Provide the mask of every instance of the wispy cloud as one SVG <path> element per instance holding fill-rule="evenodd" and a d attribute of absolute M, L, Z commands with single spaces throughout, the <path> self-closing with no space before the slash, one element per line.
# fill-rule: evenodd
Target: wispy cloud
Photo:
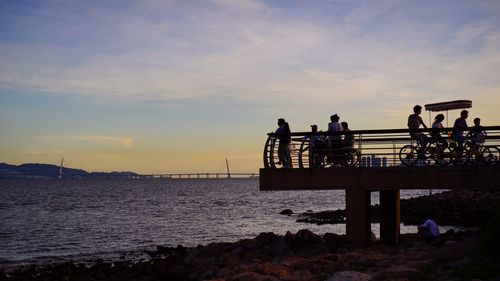
<path fill-rule="evenodd" d="M 466 97 L 473 89 L 471 85 L 483 79 L 500 66 L 496 60 L 491 60 L 492 55 L 498 55 L 500 40 L 497 29 L 500 20 L 490 17 L 468 21 L 453 17 L 461 9 L 470 9 L 470 5 L 462 3 L 439 18 L 432 8 L 410 1 L 404 5 L 398 1 L 375 2 L 371 1 L 352 1 L 342 15 L 334 4 L 328 8 L 340 18 L 331 24 L 300 17 L 278 17 L 287 8 L 259 1 L 240 1 L 212 0 L 211 4 L 189 4 L 173 1 L 168 2 L 155 11 L 143 7 L 158 7 L 159 3 L 152 1 L 140 5 L 144 10 L 138 11 L 132 6 L 114 11 L 104 6 L 85 8 L 86 19 L 76 23 L 68 16 L 46 24 L 60 26 L 54 39 L 45 42 L 38 40 L 27 45 L 5 40 L 0 43 L 2 62 L 0 69 L 0 84 L 72 94 L 147 100 L 167 100 L 189 99 L 230 94 L 244 100 L 269 100 L 273 102 L 287 100 L 293 106 L 300 106 L 305 101 L 303 96 L 312 95 L 315 101 L 330 101 L 333 94 L 338 102 L 355 99 L 361 102 L 373 99 L 381 94 L 412 97 L 417 93 L 423 98 L 432 97 L 437 93 L 451 92 L 458 97 Z M 67 15 L 84 4 L 77 3 L 56 8 Z M 454 66 L 470 62 L 478 68 Z M 227 13 L 223 9 L 238 10 L 238 13 Z M 43 35 L 47 31 L 40 27 L 36 31 Z M 157 17 L 161 10 L 167 13 L 165 17 Z M 449 9 L 450 1 L 440 5 Z M 486 12 L 475 6 L 476 13 Z M 80 45 L 71 43 L 74 38 Z M 76 25 L 63 24 L 70 21 Z M 426 16 L 434 20 L 425 21 Z M 42 15 L 36 14 L 42 22 Z"/>
<path fill-rule="evenodd" d="M 133 137 L 122 137 L 110 136 L 90 135 L 81 135 L 77 136 L 70 136 L 69 138 L 81 141 L 91 142 L 102 143 L 109 143 L 116 144 L 127 147 L 131 147 L 135 142 L 135 138 Z"/>
<path fill-rule="evenodd" d="M 33 155 L 52 155 L 50 156 L 57 155 L 63 155 L 65 151 L 61 150 L 44 150 L 36 149 L 34 150 L 21 150 L 17 151 L 18 154 Z"/>
<path fill-rule="evenodd" d="M 0 40 L 0 85 L 28 89 L 41 89 L 65 95 L 83 95 L 101 99 L 124 99 L 159 102 L 166 108 L 175 108 L 187 100 L 195 108 L 203 106 L 209 107 L 229 96 L 239 103 L 234 105 L 253 104 L 256 111 L 264 103 L 296 111 L 311 108 L 328 110 L 333 100 L 338 107 L 356 102 L 362 107 L 384 100 L 394 100 L 400 106 L 422 101 L 438 101 L 449 98 L 483 98 L 493 89 L 500 87 L 500 79 L 495 75 L 500 67 L 500 5 L 495 1 L 468 2 L 446 1 L 425 5 L 418 1 L 333 1 L 303 5 L 294 1 L 281 6 L 279 2 L 214 0 L 204 1 L 151 1 L 123 5 L 118 10 L 102 4 L 89 5 L 85 2 L 73 1 L 69 4 L 42 5 L 42 10 L 10 17 L 16 28 L 27 34 L 25 40 Z M 23 20 L 32 16 L 28 24 Z"/>
<path fill-rule="evenodd" d="M 60 136 L 55 136 L 43 135 L 38 137 L 38 139 L 49 141 L 58 141 L 75 140 L 85 142 L 100 143 L 104 143 L 117 145 L 127 147 L 132 147 L 135 143 L 137 137 L 129 136 L 117 136 L 95 135 L 82 135 Z"/>

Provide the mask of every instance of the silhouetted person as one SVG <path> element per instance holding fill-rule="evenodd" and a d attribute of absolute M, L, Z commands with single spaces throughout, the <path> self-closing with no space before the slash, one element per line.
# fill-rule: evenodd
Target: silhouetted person
<path fill-rule="evenodd" d="M 342 147 L 348 149 L 353 149 L 354 145 L 354 135 L 351 133 L 349 128 L 348 127 L 348 123 L 346 122 L 341 122 L 341 125 L 343 129 L 344 134 L 344 138 L 341 143 L 342 143 Z"/>
<path fill-rule="evenodd" d="M 454 124 L 451 138 L 458 143 L 460 149 L 461 147 L 462 149 L 465 139 L 464 135 L 464 131 L 468 128 L 466 120 L 468 117 L 468 112 L 467 110 L 463 110 L 461 111 L 461 115 L 460 117 L 456 119 Z"/>
<path fill-rule="evenodd" d="M 413 108 L 414 113 L 410 115 L 409 115 L 407 124 L 409 129 L 411 130 L 415 130 L 419 129 L 420 125 L 427 129 L 427 127 L 420 116 L 422 108 L 420 105 L 415 105 Z M 419 155 L 423 154 L 424 151 L 428 142 L 428 138 L 424 133 L 420 132 L 410 132 L 410 137 L 418 142 L 420 145 Z"/>
<path fill-rule="evenodd" d="M 278 146 L 278 150 L 279 164 L 283 167 L 287 168 L 291 167 L 291 161 L 290 156 L 289 145 L 291 141 L 290 130 L 288 123 L 283 118 L 279 118 L 277 123 L 279 127 L 278 128 L 275 133 L 279 141 Z"/>
<path fill-rule="evenodd" d="M 311 125 L 311 135 L 309 138 L 309 144 L 310 148 L 316 149 L 317 147 L 321 145 L 322 139 L 317 133 L 318 133 L 318 129 L 317 125 Z"/>
<path fill-rule="evenodd" d="M 309 138 L 309 155 L 310 167 L 319 167 L 321 164 L 321 159 L 320 155 L 323 150 L 325 149 L 323 140 L 322 136 L 318 135 L 318 129 L 317 125 L 311 125 L 311 134 Z"/>
<path fill-rule="evenodd" d="M 334 164 L 338 163 L 340 159 L 339 157 L 340 153 L 341 145 L 341 141 L 342 139 L 340 134 L 335 134 L 337 135 L 329 135 L 330 144 L 333 154 L 333 160 Z M 336 114 L 332 115 L 331 115 L 330 119 L 331 121 L 328 126 L 328 133 L 342 132 L 344 130 L 339 122 L 339 116 Z"/>
<path fill-rule="evenodd" d="M 440 143 L 444 145 L 446 144 L 446 140 L 443 137 L 444 132 L 439 130 L 444 128 L 442 124 L 443 119 L 444 121 L 444 116 L 443 114 L 439 114 L 435 116 L 435 120 L 432 124 L 432 127 L 431 136 L 433 140 L 434 141 Z"/>
<path fill-rule="evenodd" d="M 479 146 L 483 144 L 487 134 L 484 130 L 480 123 L 482 119 L 478 118 L 473 119 L 474 125 L 470 130 L 470 136 L 471 140 L 474 145 Z"/>

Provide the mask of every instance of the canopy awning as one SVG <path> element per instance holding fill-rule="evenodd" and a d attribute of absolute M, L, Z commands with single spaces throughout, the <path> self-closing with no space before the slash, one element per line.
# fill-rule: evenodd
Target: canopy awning
<path fill-rule="evenodd" d="M 472 106 L 472 101 L 468 100 L 455 100 L 457 101 L 452 101 L 436 103 L 428 104 L 425 105 L 425 110 L 430 111 L 442 111 L 458 109 L 471 108 Z"/>

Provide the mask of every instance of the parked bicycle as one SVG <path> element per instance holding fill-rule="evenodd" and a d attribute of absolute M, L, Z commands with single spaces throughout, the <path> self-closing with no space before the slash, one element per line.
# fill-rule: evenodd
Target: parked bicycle
<path fill-rule="evenodd" d="M 361 156 L 358 150 L 353 148 L 343 148 L 336 150 L 332 149 L 326 139 L 320 139 L 315 141 L 312 146 L 308 139 L 304 139 L 300 147 L 299 164 L 300 167 L 304 167 L 307 162 L 310 168 L 325 168 L 338 166 L 345 167 L 354 167 L 359 166 L 360 162 Z"/>

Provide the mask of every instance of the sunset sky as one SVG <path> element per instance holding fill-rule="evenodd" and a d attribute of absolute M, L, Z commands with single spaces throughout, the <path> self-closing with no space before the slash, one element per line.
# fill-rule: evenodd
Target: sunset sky
<path fill-rule="evenodd" d="M 267 133 L 275 130 L 277 117 L 286 118 L 293 131 L 308 131 L 311 123 L 326 131 L 330 114 L 336 113 L 354 129 L 403 128 L 414 105 L 468 98 L 474 102 L 469 117 L 480 116 L 484 125 L 500 125 L 500 1 L 368 0 L 297 1 L 209 0 L 204 1 L 146 0 L 139 1 L 45 0 L 0 0 L 0 162 L 19 164 L 28 162 L 57 164 L 63 156 L 67 166 L 92 171 L 133 171 L 143 173 L 197 172 L 224 172 L 226 156 L 234 172 L 257 172 L 262 165 L 262 151 Z M 459 112 L 450 112 L 451 124 Z"/>

